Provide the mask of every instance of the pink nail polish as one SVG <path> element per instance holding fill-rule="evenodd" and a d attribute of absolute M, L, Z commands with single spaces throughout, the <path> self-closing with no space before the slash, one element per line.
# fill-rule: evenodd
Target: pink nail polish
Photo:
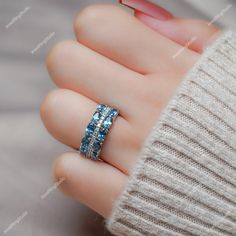
<path fill-rule="evenodd" d="M 120 3 L 128 7 L 137 11 L 139 11 L 147 15 L 162 21 L 166 21 L 172 19 L 173 17 L 173 15 L 169 12 L 163 8 L 149 1 L 145 0 L 119 0 Z"/>

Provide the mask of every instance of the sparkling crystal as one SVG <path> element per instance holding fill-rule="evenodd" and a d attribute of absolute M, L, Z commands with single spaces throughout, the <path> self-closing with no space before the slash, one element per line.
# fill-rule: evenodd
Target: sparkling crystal
<path fill-rule="evenodd" d="M 107 127 L 111 126 L 112 124 L 112 119 L 109 115 L 105 120 L 104 122 L 104 126 Z"/>
<path fill-rule="evenodd" d="M 112 117 L 116 117 L 118 115 L 118 111 L 114 109 L 110 112 L 109 116 L 110 114 Z"/>
<path fill-rule="evenodd" d="M 93 146 L 93 150 L 94 152 L 98 152 L 101 148 L 100 143 L 99 142 L 95 142 Z"/>
<path fill-rule="evenodd" d="M 90 145 L 89 144 L 91 140 L 91 137 L 93 136 L 90 136 L 86 135 L 83 139 L 86 144 L 86 145 Z"/>
<path fill-rule="evenodd" d="M 106 109 L 106 106 L 104 104 L 100 104 L 97 108 L 97 111 L 102 112 Z"/>
<path fill-rule="evenodd" d="M 87 149 L 88 146 L 86 142 L 85 143 L 83 138 L 82 143 L 80 147 L 80 153 L 81 151 L 84 155 L 86 153 Z"/>
<path fill-rule="evenodd" d="M 106 134 L 108 130 L 106 126 L 102 125 L 100 129 L 100 132 L 104 133 L 105 134 Z"/>
<path fill-rule="evenodd" d="M 94 127 L 96 126 L 90 123 L 87 127 L 86 129 L 86 133 L 90 136 L 92 135 L 96 127 Z"/>
<path fill-rule="evenodd" d="M 99 112 L 96 112 L 93 117 L 93 118 L 96 122 L 99 121 L 99 120 L 101 116 Z"/>
<path fill-rule="evenodd" d="M 106 133 L 105 135 L 103 132 L 99 132 L 97 139 L 99 142 L 103 142 L 105 138 Z"/>

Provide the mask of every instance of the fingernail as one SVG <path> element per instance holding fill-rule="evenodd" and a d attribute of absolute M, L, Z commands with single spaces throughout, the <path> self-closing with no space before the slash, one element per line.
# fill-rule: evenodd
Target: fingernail
<path fill-rule="evenodd" d="M 128 7 L 137 11 L 139 11 L 147 15 L 162 21 L 166 21 L 172 19 L 173 17 L 173 15 L 169 12 L 163 8 L 149 1 L 145 0 L 119 0 L 120 4 L 124 5 Z"/>

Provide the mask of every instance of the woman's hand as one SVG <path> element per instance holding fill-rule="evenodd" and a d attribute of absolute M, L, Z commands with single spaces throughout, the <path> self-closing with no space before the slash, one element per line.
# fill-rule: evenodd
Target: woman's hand
<path fill-rule="evenodd" d="M 103 161 L 95 162 L 85 158 L 74 152 L 65 153 L 56 160 L 54 167 L 55 180 L 65 179 L 60 186 L 63 192 L 77 200 L 82 202 L 102 215 L 107 218 L 111 213 L 113 204 L 120 195 L 137 160 L 144 141 L 148 134 L 179 85 L 184 76 L 198 59 L 207 41 L 216 33 L 216 29 L 206 22 L 176 18 L 172 16 L 164 21 L 147 15 L 142 5 L 136 6 L 135 15 L 137 19 L 120 8 L 113 5 L 96 5 L 88 7 L 79 14 L 75 21 L 74 27 L 77 40 L 71 40 L 58 43 L 50 52 L 47 61 L 48 70 L 53 80 L 59 88 L 51 92 L 44 101 L 41 108 L 41 115 L 44 123 L 48 130 L 56 139 L 69 146 L 79 148 L 85 129 L 94 111 L 99 103 L 104 103 L 120 110 L 120 115 L 115 121 L 104 144 L 101 155 Z M 130 1 L 124 1 L 128 6 Z"/>

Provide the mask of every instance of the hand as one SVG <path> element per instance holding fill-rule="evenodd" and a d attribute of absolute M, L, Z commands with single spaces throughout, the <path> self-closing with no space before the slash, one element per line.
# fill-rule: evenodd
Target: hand
<path fill-rule="evenodd" d="M 65 178 L 60 187 L 66 194 L 85 204 L 107 218 L 111 213 L 113 205 L 121 193 L 135 164 L 138 159 L 140 150 L 147 136 L 184 77 L 189 70 L 198 59 L 206 43 L 217 31 L 214 27 L 202 22 L 172 17 L 167 20 L 163 21 L 147 16 L 140 11 L 136 11 L 136 18 L 116 6 L 110 5 L 101 5 L 97 6 L 91 6 L 82 11 L 76 19 L 74 29 L 78 41 L 67 41 L 61 42 L 54 47 L 49 54 L 47 61 L 48 70 L 53 80 L 59 88 L 51 92 L 44 101 L 41 108 L 41 115 L 44 123 L 50 133 L 61 142 L 75 148 L 79 147 L 86 127 L 93 113 L 99 103 L 104 103 L 120 110 L 120 115 L 115 121 L 105 141 L 101 155 L 103 161 L 95 162 L 80 156 L 75 152 L 65 153 L 56 160 L 54 167 L 54 174 L 56 182 L 61 178 Z M 197 39 L 185 48 L 186 43 L 196 35 Z M 140 20 L 154 29 L 151 29 L 139 21 Z"/>

